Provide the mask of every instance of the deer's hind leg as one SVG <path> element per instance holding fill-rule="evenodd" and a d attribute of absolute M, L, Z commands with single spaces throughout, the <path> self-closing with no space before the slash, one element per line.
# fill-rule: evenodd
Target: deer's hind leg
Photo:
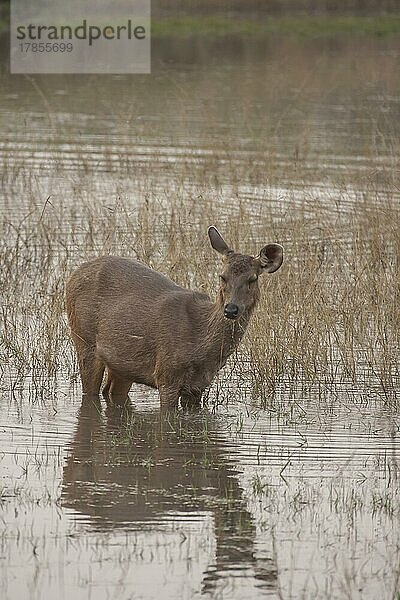
<path fill-rule="evenodd" d="M 77 353 L 80 373 L 82 384 L 82 391 L 84 395 L 97 396 L 99 395 L 105 368 L 104 364 L 96 354 L 96 348 L 90 345 L 75 335 L 74 334 L 73 339 Z"/>

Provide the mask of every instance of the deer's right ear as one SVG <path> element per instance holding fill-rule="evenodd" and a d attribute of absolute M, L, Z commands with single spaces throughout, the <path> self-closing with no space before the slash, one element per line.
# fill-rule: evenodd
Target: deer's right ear
<path fill-rule="evenodd" d="M 213 249 L 222 254 L 226 255 L 233 252 L 232 251 L 227 244 L 218 231 L 213 225 L 208 228 L 208 233 L 210 240 L 211 245 Z"/>

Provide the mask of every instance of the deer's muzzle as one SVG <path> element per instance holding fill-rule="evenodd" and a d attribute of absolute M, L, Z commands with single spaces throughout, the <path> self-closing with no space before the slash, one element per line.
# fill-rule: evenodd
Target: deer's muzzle
<path fill-rule="evenodd" d="M 230 303 L 229 303 L 225 305 L 224 310 L 224 316 L 229 319 L 236 319 L 238 316 L 239 312 L 239 308 L 236 304 Z"/>

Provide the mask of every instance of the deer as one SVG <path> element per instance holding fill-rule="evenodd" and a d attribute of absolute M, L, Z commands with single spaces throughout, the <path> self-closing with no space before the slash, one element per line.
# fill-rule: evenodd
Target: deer
<path fill-rule="evenodd" d="M 142 384 L 158 390 L 162 409 L 200 406 L 203 394 L 232 353 L 236 350 L 248 326 L 251 317 L 260 299 L 259 275 L 275 273 L 283 263 L 283 247 L 275 242 L 265 245 L 256 256 L 242 254 L 232 250 L 215 226 L 210 226 L 207 231 L 211 247 L 224 258 L 224 269 L 220 276 L 220 288 L 214 301 L 205 293 L 181 287 L 166 276 L 135 259 L 115 256 L 103 256 L 85 262 L 74 271 L 66 283 L 66 308 L 73 341 L 77 355 L 84 396 L 99 397 L 105 372 L 108 376 L 101 393 L 108 402 L 122 404 L 128 401 L 128 393 L 133 383 Z"/>

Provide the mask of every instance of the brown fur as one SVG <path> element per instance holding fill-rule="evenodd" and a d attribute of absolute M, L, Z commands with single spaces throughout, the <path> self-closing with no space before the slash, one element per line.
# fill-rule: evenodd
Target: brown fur
<path fill-rule="evenodd" d="M 102 394 L 114 401 L 126 400 L 132 382 L 141 383 L 159 390 L 161 405 L 166 408 L 177 406 L 180 397 L 183 404 L 200 402 L 202 393 L 211 383 L 214 377 L 240 342 L 259 297 L 258 280 L 249 283 L 249 277 L 257 277 L 264 269 L 262 259 L 233 253 L 215 242 L 219 233 L 211 227 L 209 233 L 213 247 L 226 256 L 226 268 L 223 275 L 224 279 L 215 303 L 205 294 L 182 288 L 160 273 L 133 259 L 110 256 L 101 257 L 85 263 L 74 272 L 66 284 L 66 301 L 68 317 L 78 358 L 84 395 L 99 395 L 105 369 L 107 369 L 107 380 Z M 224 305 L 232 301 L 240 308 L 238 318 L 230 321 L 224 317 Z"/>

